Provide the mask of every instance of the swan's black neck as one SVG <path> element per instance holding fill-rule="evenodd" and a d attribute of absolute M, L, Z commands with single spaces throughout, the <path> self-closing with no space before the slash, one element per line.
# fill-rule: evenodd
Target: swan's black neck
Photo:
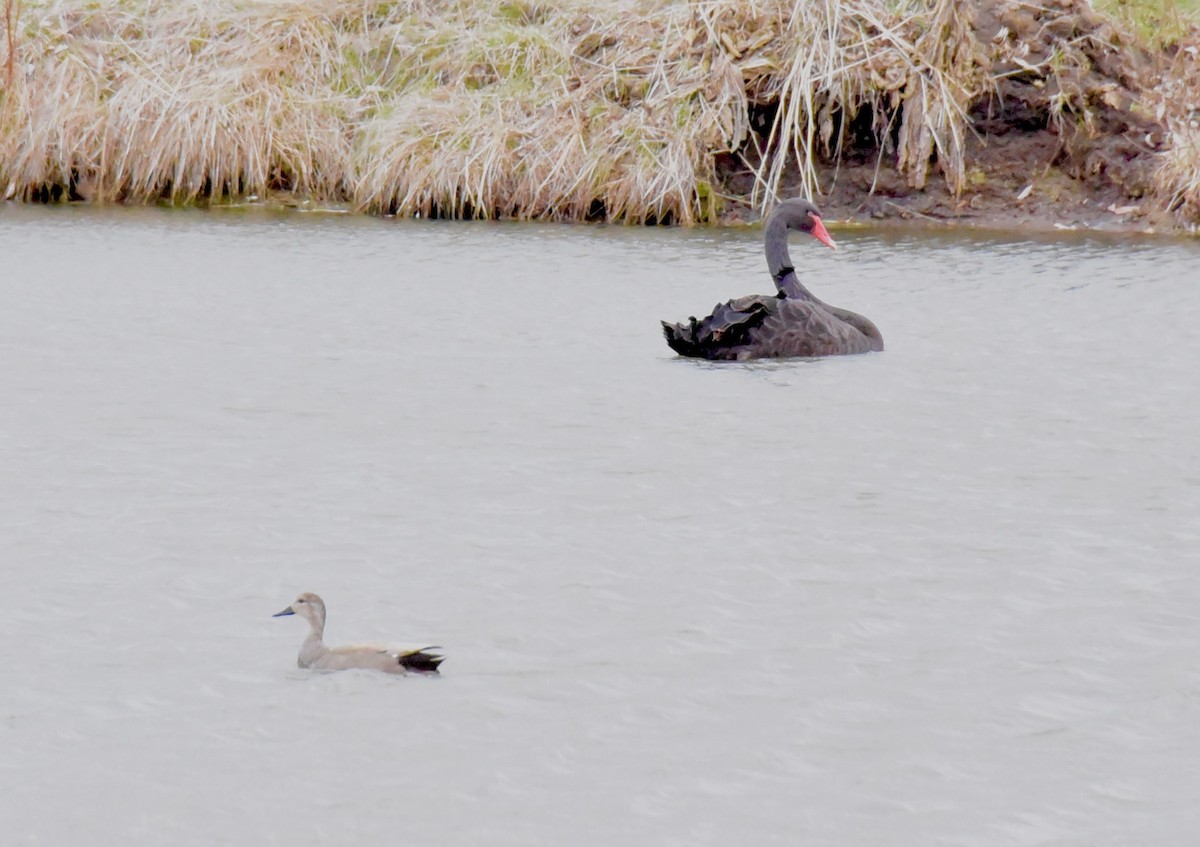
<path fill-rule="evenodd" d="M 811 295 L 798 280 L 789 254 L 787 242 L 788 221 L 785 215 L 777 211 L 768 221 L 765 233 L 765 252 L 769 270 L 779 293 L 784 297 L 803 300 L 813 299 Z"/>
<path fill-rule="evenodd" d="M 768 219 L 763 240 L 768 267 L 773 279 L 778 283 L 789 271 L 793 271 L 794 267 L 789 255 L 787 241 L 787 221 L 778 210 Z"/>
<path fill-rule="evenodd" d="M 790 299 L 819 302 L 812 293 L 805 288 L 793 271 L 775 280 L 779 296 Z"/>

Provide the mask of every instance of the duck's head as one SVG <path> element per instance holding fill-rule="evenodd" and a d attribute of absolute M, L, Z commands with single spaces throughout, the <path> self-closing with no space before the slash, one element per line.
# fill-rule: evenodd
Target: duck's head
<path fill-rule="evenodd" d="M 283 610 L 272 616 L 276 617 L 294 615 L 298 615 L 306 619 L 315 626 L 319 628 L 324 626 L 326 612 L 324 603 L 318 595 L 310 592 L 306 592 L 299 595 L 293 603 Z"/>

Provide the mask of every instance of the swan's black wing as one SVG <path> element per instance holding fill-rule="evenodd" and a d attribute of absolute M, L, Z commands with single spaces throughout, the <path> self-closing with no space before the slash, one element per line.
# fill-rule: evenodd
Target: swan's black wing
<path fill-rule="evenodd" d="M 662 322 L 663 332 L 669 346 L 682 356 L 712 359 L 738 359 L 740 351 L 753 341 L 753 334 L 778 307 L 779 297 L 753 295 L 718 304 L 709 316 L 701 320 L 691 317 L 687 324 Z"/>

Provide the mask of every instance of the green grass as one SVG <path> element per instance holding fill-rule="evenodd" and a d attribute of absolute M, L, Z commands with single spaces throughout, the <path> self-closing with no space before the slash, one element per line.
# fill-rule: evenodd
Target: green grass
<path fill-rule="evenodd" d="M 1192 28 L 1200 25 L 1200 0 L 1095 0 L 1095 7 L 1127 24 L 1143 42 L 1154 47 L 1162 47 L 1176 43 Z"/>

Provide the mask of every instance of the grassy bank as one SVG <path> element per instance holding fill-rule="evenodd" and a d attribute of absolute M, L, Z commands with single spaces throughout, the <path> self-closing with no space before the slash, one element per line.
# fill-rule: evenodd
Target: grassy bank
<path fill-rule="evenodd" d="M 1139 52 L 1131 27 L 1112 26 L 1082 3 L 1058 0 L 1054 14 L 1074 21 L 1044 51 L 1045 25 L 1022 32 L 1021 21 L 1046 22 L 1013 4 L 1012 20 L 992 26 L 991 4 L 908 0 L 699 0 L 402 0 L 388 3 L 357 0 L 99 0 L 89 3 L 26 0 L 16 12 L 12 41 L 15 59 L 0 96 L 0 184 L 11 198 L 139 202 L 285 194 L 405 215 L 698 222 L 716 219 L 730 200 L 726 172 L 748 174 L 736 200 L 762 207 L 783 190 L 821 195 L 841 157 L 871 155 L 916 191 L 938 178 L 955 197 L 969 190 L 982 106 L 1014 80 L 1054 86 L 1034 118 L 1065 135 L 1103 133 L 1106 109 L 1156 120 L 1163 136 L 1150 192 L 1161 206 L 1200 220 L 1200 147 L 1185 84 L 1170 110 L 1144 92 L 1132 63 L 1118 61 L 1095 82 L 1096 51 Z"/>

